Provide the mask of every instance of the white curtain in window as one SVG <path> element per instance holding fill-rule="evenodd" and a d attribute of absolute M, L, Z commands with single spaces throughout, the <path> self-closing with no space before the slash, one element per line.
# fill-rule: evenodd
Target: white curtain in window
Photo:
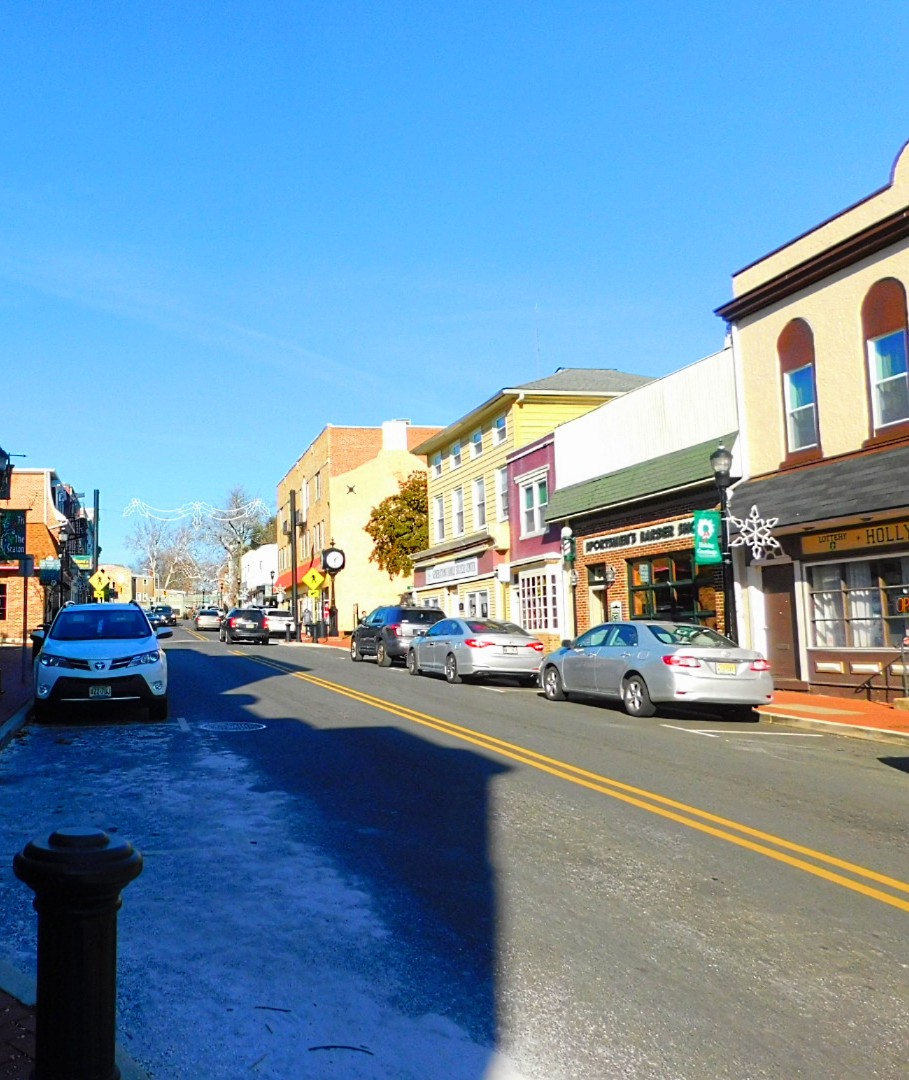
<path fill-rule="evenodd" d="M 842 579 L 842 567 L 839 563 L 810 567 L 811 595 L 811 617 L 814 630 L 814 645 L 820 647 L 841 647 L 845 645 L 845 628 L 843 608 Z"/>
<path fill-rule="evenodd" d="M 851 644 L 856 647 L 881 647 L 883 643 L 883 630 L 880 591 L 872 581 L 871 563 L 867 561 L 850 562 L 845 565 L 848 594 L 848 605 L 851 628 Z"/>

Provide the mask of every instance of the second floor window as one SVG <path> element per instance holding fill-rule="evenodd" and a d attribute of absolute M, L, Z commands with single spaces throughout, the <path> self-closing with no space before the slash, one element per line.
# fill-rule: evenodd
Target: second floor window
<path fill-rule="evenodd" d="M 483 453 L 482 430 L 476 430 L 471 437 L 471 457 L 474 458 L 478 457 Z"/>
<path fill-rule="evenodd" d="M 508 520 L 509 514 L 509 491 L 508 468 L 503 468 L 496 471 L 496 505 L 497 519 L 500 521 Z"/>
<path fill-rule="evenodd" d="M 432 456 L 431 464 L 432 478 L 439 478 L 442 474 L 442 461 L 441 452 L 437 452 Z"/>
<path fill-rule="evenodd" d="M 452 496 L 452 530 L 454 536 L 461 536 L 464 532 L 464 505 L 463 488 L 458 488 L 453 491 Z"/>
<path fill-rule="evenodd" d="M 909 381 L 907 377 L 906 331 L 901 330 L 868 341 L 868 347 L 874 423 L 875 429 L 909 420 Z"/>
<path fill-rule="evenodd" d="M 442 542 L 445 538 L 445 527 L 444 500 L 442 496 L 436 496 L 433 500 L 433 512 L 434 532 L 435 542 Z"/>
<path fill-rule="evenodd" d="M 478 529 L 486 527 L 486 495 L 485 480 L 482 478 L 475 480 L 473 487 L 473 502 L 474 528 Z"/>
<path fill-rule="evenodd" d="M 810 448 L 817 445 L 817 428 L 814 371 L 814 366 L 810 364 L 785 374 L 787 426 L 787 439 L 790 452 Z"/>
<path fill-rule="evenodd" d="M 543 532 L 546 527 L 544 517 L 545 508 L 548 504 L 548 483 L 544 476 L 521 486 L 522 512 L 522 535 L 529 535 Z"/>
<path fill-rule="evenodd" d="M 451 469 L 455 469 L 461 466 L 462 460 L 462 448 L 460 442 L 457 442 L 452 445 L 450 452 L 450 465 Z"/>
<path fill-rule="evenodd" d="M 493 440 L 496 445 L 500 444 L 506 441 L 507 435 L 507 421 L 506 416 L 502 415 L 496 419 L 493 426 Z"/>

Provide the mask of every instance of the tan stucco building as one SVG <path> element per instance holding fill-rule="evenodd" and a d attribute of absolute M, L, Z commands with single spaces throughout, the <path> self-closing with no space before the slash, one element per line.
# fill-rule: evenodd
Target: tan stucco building
<path fill-rule="evenodd" d="M 354 427 L 326 426 L 281 480 L 277 490 L 278 571 L 274 587 L 286 607 L 291 605 L 294 555 L 296 563 L 298 619 L 308 608 L 317 619 L 334 603 L 340 633 L 351 631 L 358 617 L 380 604 L 396 602 L 411 584 L 411 578 L 390 577 L 369 559 L 374 543 L 365 529 L 372 511 L 384 498 L 398 493 L 399 483 L 414 472 L 426 470 L 426 460 L 413 449 L 440 430 L 436 427 L 414 426 L 407 420 L 390 420 L 377 427 Z M 322 566 L 322 552 L 333 544 L 345 553 L 345 566 L 334 578 L 334 597 L 331 578 Z M 313 569 L 325 576 L 317 587 L 318 597 L 312 597 L 304 578 Z"/>
<path fill-rule="evenodd" d="M 902 149 L 886 186 L 733 275 L 733 298 L 716 312 L 731 325 L 740 391 L 740 450 L 746 480 L 731 493 L 731 515 L 741 520 L 751 517 L 776 543 L 747 543 L 742 568 L 743 631 L 771 658 L 778 686 L 890 698 L 902 693 L 901 645 L 909 630 L 909 377 L 907 370 L 907 287 L 909 283 L 909 149 Z M 752 528 L 744 538 L 761 541 Z"/>

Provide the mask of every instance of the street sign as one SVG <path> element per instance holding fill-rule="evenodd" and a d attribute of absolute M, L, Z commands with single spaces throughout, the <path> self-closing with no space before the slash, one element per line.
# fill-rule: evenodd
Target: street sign
<path fill-rule="evenodd" d="M 110 584 L 112 580 L 104 569 L 99 569 L 89 579 L 89 584 L 91 584 L 95 592 L 96 596 L 100 593 Z"/>
<path fill-rule="evenodd" d="M 313 600 L 317 600 L 321 594 L 319 589 L 310 589 L 308 596 Z"/>
<path fill-rule="evenodd" d="M 104 590 L 94 590 L 94 596 L 97 601 L 100 601 L 104 599 Z"/>
<path fill-rule="evenodd" d="M 699 566 L 723 564 L 723 554 L 721 548 L 721 514 L 715 511 L 696 511 L 694 515 L 695 561 Z"/>
<path fill-rule="evenodd" d="M 303 576 L 302 580 L 308 587 L 311 593 L 319 588 L 325 580 L 325 576 L 320 571 L 313 567 Z"/>

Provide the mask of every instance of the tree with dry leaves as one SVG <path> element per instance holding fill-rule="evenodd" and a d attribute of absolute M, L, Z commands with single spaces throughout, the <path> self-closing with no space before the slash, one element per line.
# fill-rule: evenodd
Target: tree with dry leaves
<path fill-rule="evenodd" d="M 372 511 L 365 530 L 373 540 L 373 550 L 369 557 L 374 562 L 392 578 L 399 576 L 410 576 L 414 570 L 410 555 L 428 547 L 428 514 L 427 477 L 425 471 L 417 471 L 399 482 L 399 491 L 383 500 Z"/>

